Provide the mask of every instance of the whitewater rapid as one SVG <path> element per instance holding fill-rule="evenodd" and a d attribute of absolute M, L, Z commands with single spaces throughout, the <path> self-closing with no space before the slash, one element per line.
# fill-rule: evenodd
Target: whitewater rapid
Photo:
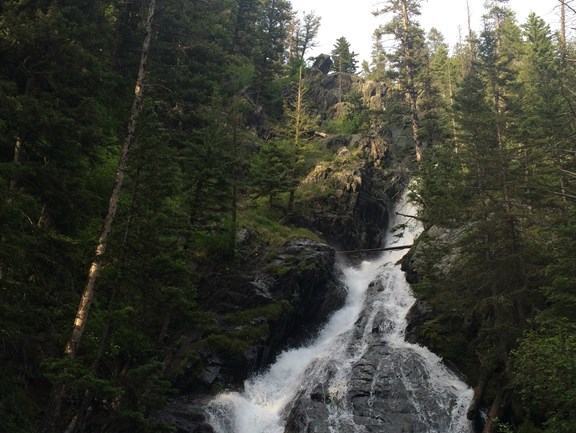
<path fill-rule="evenodd" d="M 219 395 L 208 406 L 211 424 L 217 433 L 284 433 L 287 420 L 293 412 L 297 414 L 303 432 L 353 433 L 394 432 L 404 424 L 414 433 L 470 433 L 471 427 L 465 416 L 465 410 L 472 396 L 472 390 L 441 363 L 440 359 L 425 348 L 405 341 L 406 315 L 415 300 L 398 262 L 405 253 L 405 249 L 385 252 L 375 260 L 362 262 L 358 267 L 342 267 L 343 280 L 348 290 L 345 305 L 331 316 L 314 341 L 304 347 L 288 350 L 280 354 L 274 364 L 265 372 L 247 380 L 242 393 L 232 392 Z M 392 229 L 387 236 L 386 246 L 411 245 L 422 229 L 418 221 L 408 215 L 416 215 L 416 208 L 405 199 L 397 207 Z M 301 415 L 303 401 L 318 393 L 321 388 L 322 411 L 317 416 L 312 409 Z M 355 390 L 359 381 L 368 381 L 369 392 Z M 365 370 L 370 370 L 370 378 L 358 377 L 366 374 Z"/>

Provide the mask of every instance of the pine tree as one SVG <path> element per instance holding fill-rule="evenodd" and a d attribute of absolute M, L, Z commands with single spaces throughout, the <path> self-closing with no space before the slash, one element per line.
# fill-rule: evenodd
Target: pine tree
<path fill-rule="evenodd" d="M 101 271 L 103 257 L 106 251 L 107 245 L 117 211 L 128 159 L 128 153 L 133 142 L 137 122 L 143 103 L 143 92 L 147 61 L 152 33 L 152 22 L 155 11 L 155 0 L 150 0 L 148 10 L 146 24 L 146 31 L 142 48 L 141 60 L 135 87 L 135 94 L 127 130 L 127 134 L 122 145 L 114 184 L 110 198 L 106 215 L 101 233 L 97 243 L 95 254 L 88 273 L 88 279 L 83 291 L 74 322 L 73 329 L 64 351 L 64 357 L 73 360 L 78 352 L 78 347 L 83 336 L 94 295 L 95 287 Z M 59 384 L 54 387 L 51 406 L 47 412 L 42 431 L 49 432 L 53 430 L 63 401 L 66 390 L 64 384 Z"/>
<path fill-rule="evenodd" d="M 380 28 L 377 28 L 373 33 L 372 40 L 373 42 L 372 47 L 370 69 L 368 76 L 371 79 L 382 82 L 386 81 L 387 77 L 387 68 L 388 64 L 387 55 L 383 40 L 384 34 Z"/>

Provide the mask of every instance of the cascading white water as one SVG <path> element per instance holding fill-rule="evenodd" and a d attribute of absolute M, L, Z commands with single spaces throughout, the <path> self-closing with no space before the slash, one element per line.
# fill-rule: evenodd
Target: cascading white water
<path fill-rule="evenodd" d="M 217 433 L 284 433 L 288 416 L 297 419 L 303 427 L 290 431 L 342 433 L 410 431 L 414 433 L 470 433 L 471 427 L 465 416 L 466 407 L 472 396 L 472 391 L 442 364 L 441 360 L 425 348 L 405 341 L 406 314 L 415 300 L 398 263 L 405 251 L 385 251 L 377 260 L 363 262 L 359 267 L 343 268 L 344 281 L 349 291 L 344 307 L 332 315 L 313 343 L 304 347 L 283 352 L 268 371 L 246 381 L 244 393 L 223 393 L 211 402 L 208 408 L 210 423 Z M 415 219 L 399 216 L 394 223 L 397 229 L 388 235 L 386 246 L 411 244 L 422 229 Z M 403 201 L 397 210 L 404 215 L 414 214 L 415 210 L 409 202 Z M 302 402 L 310 402 L 314 405 L 302 410 Z M 317 416 L 310 407 L 322 407 Z"/>

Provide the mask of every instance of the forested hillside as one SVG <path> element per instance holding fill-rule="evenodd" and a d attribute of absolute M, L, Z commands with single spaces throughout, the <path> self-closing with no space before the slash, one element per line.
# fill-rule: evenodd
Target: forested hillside
<path fill-rule="evenodd" d="M 438 34 L 428 35 L 428 63 L 420 63 L 415 52 L 406 68 L 407 88 L 415 84 L 419 98 L 412 116 L 413 125 L 419 121 L 422 134 L 423 158 L 418 168 L 421 183 L 415 194 L 422 206 L 422 219 L 429 229 L 423 238 L 421 250 L 412 258 L 417 270 L 415 290 L 432 311 L 419 330 L 421 341 L 461 367 L 475 387 L 475 397 L 468 416 L 475 419 L 481 406 L 487 405 L 485 431 L 568 432 L 576 430 L 576 403 L 574 389 L 576 366 L 574 251 L 575 194 L 574 95 L 573 41 L 566 38 L 565 21 L 556 35 L 540 17 L 531 14 L 525 23 L 517 23 L 503 0 L 487 3 L 483 28 L 477 33 L 471 29 L 465 41 L 450 55 Z M 558 12 L 564 21 L 575 13 L 571 5 L 558 1 Z M 433 141 L 425 132 L 435 130 L 443 133 Z M 413 81 L 409 71 L 413 64 L 419 65 Z"/>
<path fill-rule="evenodd" d="M 562 28 L 556 34 L 536 15 L 519 24 L 504 0 L 488 1 L 482 29 L 469 29 L 461 42 L 451 51 L 437 30 L 426 35 L 418 23 L 421 0 L 382 1 L 381 27 L 375 30 L 372 62 L 357 69 L 356 55 L 344 36 L 333 43 L 332 61 L 309 59 L 322 18 L 292 10 L 289 0 L 153 0 L 126 2 L 117 0 L 4 0 L 0 5 L 0 432 L 157 432 L 174 430 L 153 416 L 171 395 L 194 392 L 206 352 L 212 350 L 234 359 L 266 334 L 298 301 L 290 299 L 250 308 L 221 303 L 225 291 L 247 267 L 267 266 L 267 272 L 283 278 L 295 262 L 307 267 L 300 277 L 314 275 L 314 267 L 297 255 L 276 259 L 289 240 L 305 238 L 362 247 L 373 244 L 353 218 L 343 222 L 336 216 L 362 187 L 371 199 L 385 190 L 397 193 L 409 173 L 417 180 L 413 194 L 427 229 L 410 261 L 415 293 L 429 307 L 415 337 L 455 364 L 476 388 L 470 418 L 487 411 L 484 432 L 569 433 L 576 431 L 576 98 L 575 41 L 566 35 L 576 13 L 572 1 L 557 1 Z M 327 77 L 335 90 L 331 97 L 313 84 Z M 336 230 L 350 226 L 362 239 L 355 242 Z M 177 380 L 185 369 L 192 378 L 184 385 Z M 331 176 L 347 185 L 345 197 Z M 215 382 L 209 393 L 228 384 Z M 359 173 L 371 173 L 370 185 Z"/>

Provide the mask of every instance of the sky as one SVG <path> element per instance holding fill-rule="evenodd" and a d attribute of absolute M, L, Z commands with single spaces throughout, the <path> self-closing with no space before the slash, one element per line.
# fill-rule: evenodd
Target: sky
<path fill-rule="evenodd" d="M 290 0 L 294 10 L 299 12 L 299 17 L 304 12 L 313 12 L 322 19 L 318 37 L 319 45 L 308 54 L 313 56 L 323 53 L 329 54 L 332 50 L 337 39 L 343 36 L 350 42 L 352 51 L 359 54 L 357 58 L 360 65 L 363 60 L 370 60 L 373 30 L 386 21 L 384 16 L 374 17 L 371 12 L 383 4 L 383 0 Z M 423 0 L 419 20 L 423 28 L 427 31 L 434 27 L 443 34 L 447 43 L 452 46 L 458 41 L 460 32 L 465 35 L 467 24 L 466 0 Z M 524 23 L 529 13 L 533 11 L 547 22 L 554 29 L 558 28 L 559 16 L 557 5 L 559 0 L 510 0 L 509 7 L 516 12 L 516 16 L 519 23 Z M 473 30 L 480 32 L 484 0 L 469 0 Z"/>

